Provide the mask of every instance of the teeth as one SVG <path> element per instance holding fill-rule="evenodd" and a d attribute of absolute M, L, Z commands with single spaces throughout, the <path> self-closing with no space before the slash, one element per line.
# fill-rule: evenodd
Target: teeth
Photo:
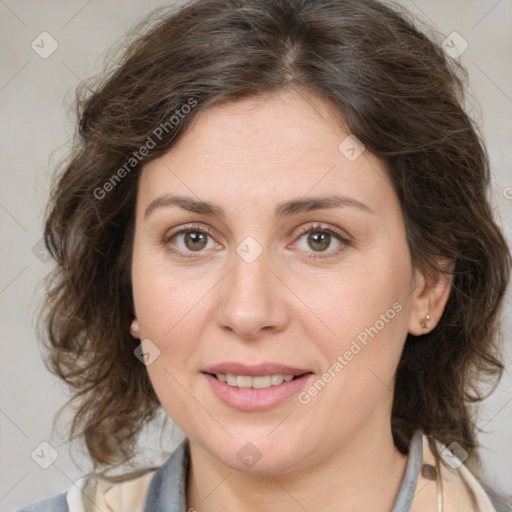
<path fill-rule="evenodd" d="M 282 375 L 272 375 L 271 380 L 271 384 L 274 385 L 278 385 L 282 383 L 284 379 L 284 376 Z"/>
<path fill-rule="evenodd" d="M 236 385 L 240 388 L 247 388 L 252 387 L 253 382 L 253 378 L 249 376 L 243 376 L 239 375 L 235 377 L 236 381 Z"/>
<path fill-rule="evenodd" d="M 254 377 L 250 380 L 252 380 L 252 387 L 256 389 L 264 389 L 276 384 L 274 381 L 275 378 L 279 378 L 282 376 L 276 375 L 272 376 L 260 376 Z M 278 384 L 282 383 L 283 382 L 282 381 L 276 383 Z"/>
<path fill-rule="evenodd" d="M 285 381 L 291 381 L 295 377 L 292 375 L 284 375 L 280 374 L 254 377 L 248 376 L 228 374 L 216 374 L 217 379 L 233 387 L 246 388 L 263 389 L 282 384 Z"/>

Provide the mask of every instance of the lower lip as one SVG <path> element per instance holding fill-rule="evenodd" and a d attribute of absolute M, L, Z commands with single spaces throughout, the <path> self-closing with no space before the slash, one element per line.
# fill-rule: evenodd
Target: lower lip
<path fill-rule="evenodd" d="M 289 381 L 285 381 L 279 385 L 261 389 L 232 387 L 209 374 L 203 373 L 218 397 L 228 405 L 242 411 L 263 411 L 274 407 L 292 395 L 296 394 L 306 383 L 312 375 L 311 373 L 306 374 L 296 379 Z"/>

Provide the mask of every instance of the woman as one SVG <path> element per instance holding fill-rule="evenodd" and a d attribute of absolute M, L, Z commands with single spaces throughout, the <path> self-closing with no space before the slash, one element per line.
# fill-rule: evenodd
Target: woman
<path fill-rule="evenodd" d="M 45 312 L 49 357 L 53 370 L 75 390 L 76 412 L 70 435 L 83 438 L 96 470 L 67 492 L 20 510 L 215 511 L 221 510 L 426 511 L 510 511 L 510 505 L 479 476 L 476 434 L 472 405 L 481 400 L 479 380 L 502 375 L 497 321 L 509 276 L 510 254 L 487 201 L 489 166 L 482 141 L 462 106 L 462 84 L 454 63 L 404 15 L 374 0 L 199 0 L 159 19 L 127 49 L 120 65 L 80 102 L 79 139 L 67 167 L 54 188 L 46 225 L 47 246 L 58 264 L 50 280 Z M 106 471 L 133 459 L 138 432 L 162 408 L 187 437 L 162 467 L 109 480 Z"/>

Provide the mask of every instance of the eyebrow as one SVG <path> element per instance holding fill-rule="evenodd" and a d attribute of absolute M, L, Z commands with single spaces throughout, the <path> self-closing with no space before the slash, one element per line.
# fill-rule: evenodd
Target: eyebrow
<path fill-rule="evenodd" d="M 274 214 L 274 219 L 276 222 L 285 217 L 299 213 L 322 209 L 328 209 L 348 207 L 356 208 L 368 213 L 376 214 L 369 206 L 355 199 L 349 197 L 337 195 L 332 195 L 328 196 L 323 196 L 294 199 L 277 204 Z M 210 202 L 190 198 L 186 197 L 163 194 L 152 200 L 145 210 L 144 217 L 145 219 L 154 211 L 163 207 L 178 206 L 185 210 L 199 214 L 206 215 L 217 216 L 225 221 L 227 215 L 221 206 Z"/>

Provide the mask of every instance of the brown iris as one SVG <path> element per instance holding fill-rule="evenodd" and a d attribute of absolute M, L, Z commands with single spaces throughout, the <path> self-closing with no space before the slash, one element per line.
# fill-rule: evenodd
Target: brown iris
<path fill-rule="evenodd" d="M 328 248 L 330 244 L 331 235 L 327 233 L 323 233 L 315 232 L 317 233 L 312 233 L 308 235 L 308 240 L 307 238 L 308 244 L 312 242 L 315 244 L 321 244 L 317 246 L 318 250 L 323 250 Z M 314 246 L 311 247 L 316 250 Z"/>
<path fill-rule="evenodd" d="M 207 234 L 196 231 L 187 231 L 184 236 L 184 242 L 188 249 L 195 251 L 203 249 L 207 243 Z M 191 242 L 191 245 L 188 243 Z"/>

